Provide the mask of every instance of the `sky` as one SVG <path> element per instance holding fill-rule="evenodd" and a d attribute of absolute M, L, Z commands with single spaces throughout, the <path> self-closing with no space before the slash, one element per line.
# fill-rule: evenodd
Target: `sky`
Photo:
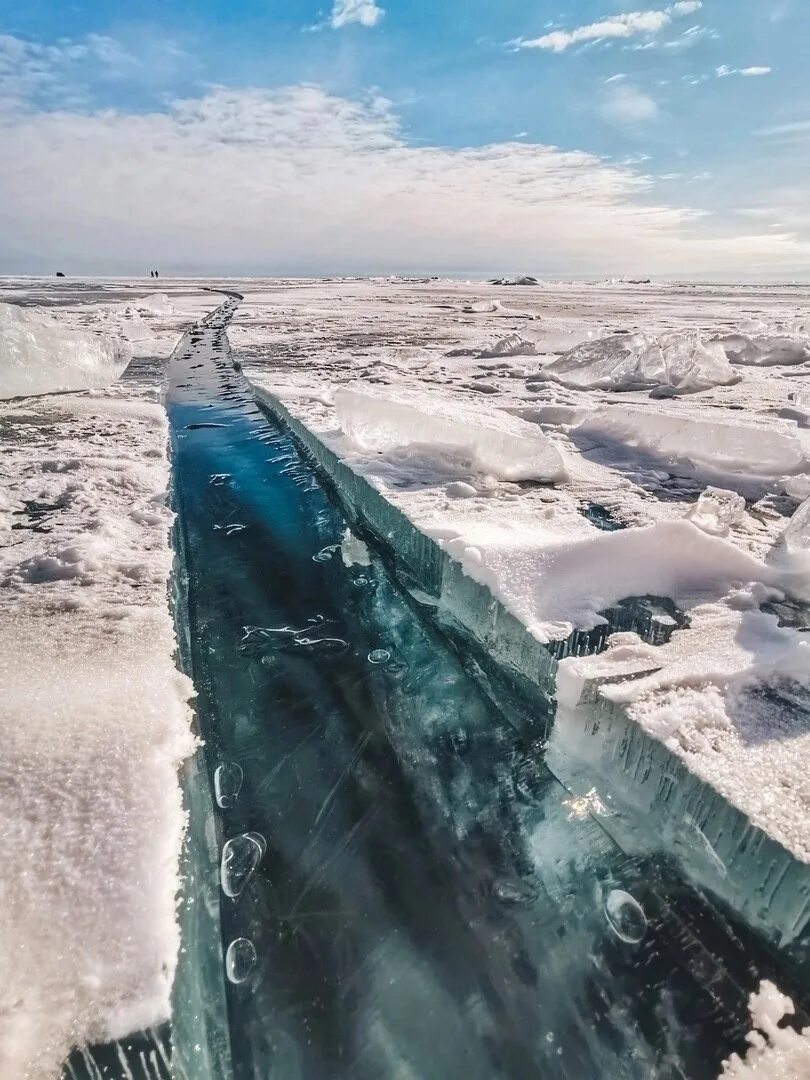
<path fill-rule="evenodd" d="M 153 266 L 169 273 L 292 275 L 407 273 L 474 275 L 532 273 L 542 277 L 654 276 L 704 280 L 810 280 L 810 25 L 805 0 L 306 0 L 30 0 L 0 0 L 0 273 L 138 274 Z"/>

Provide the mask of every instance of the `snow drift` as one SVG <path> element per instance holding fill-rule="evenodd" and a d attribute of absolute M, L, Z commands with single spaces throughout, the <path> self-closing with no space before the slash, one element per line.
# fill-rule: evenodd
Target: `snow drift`
<path fill-rule="evenodd" d="M 417 447 L 439 457 L 450 454 L 463 457 L 471 468 L 504 480 L 533 480 L 556 481 L 566 478 L 566 471 L 560 451 L 536 427 L 501 412 L 486 412 L 456 403 L 452 408 L 428 398 L 410 401 L 378 397 L 350 390 L 337 390 L 334 401 L 338 419 L 345 434 L 361 449 L 374 452 L 386 452 L 408 447 Z"/>
<path fill-rule="evenodd" d="M 622 334 L 584 342 L 553 361 L 537 374 L 536 378 L 550 380 L 575 389 L 597 389 L 625 391 L 666 387 L 677 393 L 691 393 L 718 385 L 727 385 L 739 381 L 740 375 L 734 371 L 720 344 L 705 341 L 698 331 L 680 331 L 658 335 L 644 333 Z"/>
<path fill-rule="evenodd" d="M 99 334 L 67 328 L 42 309 L 25 309 L 12 305 L 0 304 L 0 398 L 79 390 L 104 386 L 120 377 L 131 358 L 131 349 L 127 342 L 117 335 Z"/>

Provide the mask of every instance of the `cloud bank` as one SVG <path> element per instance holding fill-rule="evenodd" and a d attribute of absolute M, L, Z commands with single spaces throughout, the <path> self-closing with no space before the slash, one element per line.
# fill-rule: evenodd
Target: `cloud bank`
<path fill-rule="evenodd" d="M 430 271 L 475 273 L 523 267 L 546 274 L 687 273 L 744 269 L 750 277 L 808 266 L 808 248 L 787 231 L 738 234 L 690 207 L 668 205 L 656 197 L 655 181 L 632 164 L 618 165 L 586 152 L 563 150 L 523 139 L 462 148 L 410 144 L 389 101 L 373 94 L 359 101 L 332 95 L 317 86 L 299 84 L 270 90 L 212 88 L 202 96 L 177 99 L 148 113 L 97 109 L 60 99 L 64 55 L 45 56 L 22 49 L 22 60 L 0 68 L 0 135 L 5 154 L 0 175 L 0 271 L 132 273 L 157 264 L 174 271 L 301 274 Z M 619 82 L 612 107 L 618 122 L 635 123 L 651 117 L 655 104 Z M 111 56 L 112 41 L 92 46 Z M 63 51 L 87 43 L 64 43 Z"/>

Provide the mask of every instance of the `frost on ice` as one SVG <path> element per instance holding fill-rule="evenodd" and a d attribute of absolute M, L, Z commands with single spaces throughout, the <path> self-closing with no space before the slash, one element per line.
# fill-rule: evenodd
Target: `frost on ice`
<path fill-rule="evenodd" d="M 715 386 L 731 384 L 740 380 L 719 344 L 708 342 L 697 331 L 687 330 L 657 335 L 646 333 L 618 334 L 592 341 L 583 342 L 546 366 L 537 376 L 576 389 L 600 389 L 618 391 L 665 388 L 675 393 L 691 393 Z"/>
<path fill-rule="evenodd" d="M 0 304 L 0 398 L 5 398 L 102 387 L 119 378 L 132 356 L 129 344 L 116 335 L 96 334 L 65 327 L 41 309 L 25 309 L 12 305 Z"/>
<path fill-rule="evenodd" d="M 448 453 L 464 459 L 472 468 L 503 480 L 537 480 L 558 481 L 567 475 L 562 457 L 553 443 L 534 426 L 502 413 L 495 414 L 457 405 L 448 409 L 433 399 L 421 398 L 414 402 L 378 397 L 351 390 L 337 390 L 334 399 L 338 419 L 345 434 L 362 450 L 382 453 L 410 448 L 438 457 Z"/>

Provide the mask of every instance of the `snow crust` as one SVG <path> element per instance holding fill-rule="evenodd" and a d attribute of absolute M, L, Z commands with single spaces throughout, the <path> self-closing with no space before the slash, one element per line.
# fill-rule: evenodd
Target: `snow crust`
<path fill-rule="evenodd" d="M 345 389 L 335 392 L 336 415 L 345 434 L 359 449 L 381 453 L 408 448 L 423 448 L 437 456 L 447 452 L 458 455 L 475 470 L 503 480 L 561 480 L 566 474 L 561 454 L 539 430 L 514 417 L 455 406 L 450 409 L 430 399 L 420 398 L 418 403 Z"/>
<path fill-rule="evenodd" d="M 0 398 L 84 389 L 105 386 L 119 377 L 127 366 L 132 354 L 127 342 L 117 335 L 95 334 L 67 328 L 42 309 L 26 309 L 0 302 Z"/>
<path fill-rule="evenodd" d="M 659 334 L 643 333 L 621 334 L 582 343 L 544 367 L 537 377 L 554 381 L 572 388 L 622 391 L 664 387 L 678 393 L 692 393 L 715 386 L 731 384 L 739 380 L 720 345 L 706 341 L 698 331 L 690 330 Z"/>

